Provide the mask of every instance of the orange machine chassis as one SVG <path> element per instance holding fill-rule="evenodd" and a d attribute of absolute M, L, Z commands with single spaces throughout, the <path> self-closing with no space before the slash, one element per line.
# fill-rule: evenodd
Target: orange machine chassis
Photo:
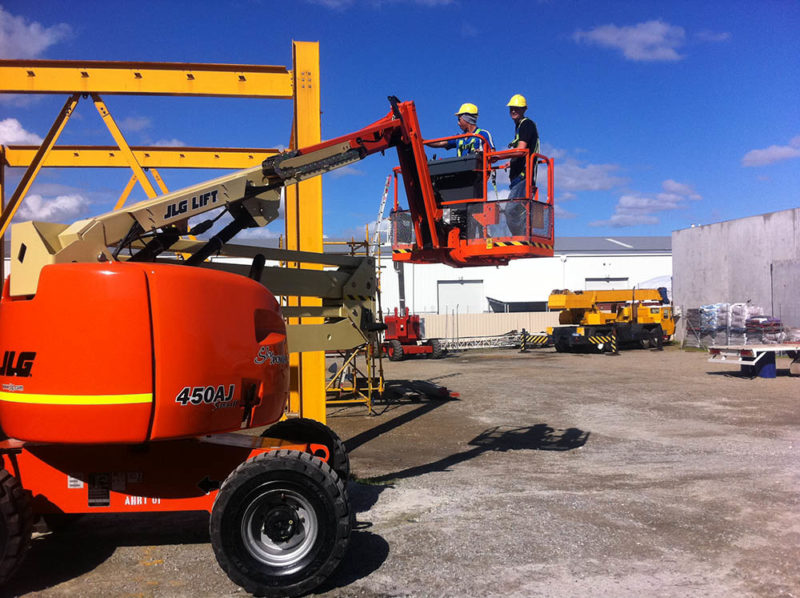
<path fill-rule="evenodd" d="M 287 449 L 310 453 L 327 462 L 330 455 L 326 445 L 309 443 L 303 444 L 272 438 L 255 437 L 236 434 L 221 434 L 209 436 L 136 445 L 76 445 L 27 443 L 8 439 L 0 443 L 0 453 L 5 467 L 31 494 L 34 514 L 159 512 L 170 511 L 211 511 L 221 483 L 242 463 L 260 454 L 280 449 Z"/>

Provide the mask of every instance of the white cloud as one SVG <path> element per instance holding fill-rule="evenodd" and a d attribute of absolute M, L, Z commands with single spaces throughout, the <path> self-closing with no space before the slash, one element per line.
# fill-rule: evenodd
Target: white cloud
<path fill-rule="evenodd" d="M 800 135 L 790 140 L 788 145 L 781 146 L 773 145 L 764 149 L 757 149 L 747 152 L 741 161 L 742 166 L 749 167 L 762 166 L 800 157 Z"/>
<path fill-rule="evenodd" d="M 693 200 L 698 200 L 702 198 L 694 189 L 693 187 L 687 184 L 680 183 L 669 178 L 662 183 L 662 187 L 667 193 L 671 193 L 683 196 Z"/>
<path fill-rule="evenodd" d="M 729 40 L 733 36 L 728 32 L 714 32 L 706 30 L 697 32 L 694 36 L 696 40 L 703 42 L 713 42 L 711 43 L 721 42 Z"/>
<path fill-rule="evenodd" d="M 346 176 L 361 176 L 365 175 L 365 172 L 352 166 L 346 166 L 335 170 L 331 172 L 329 176 L 332 178 L 340 178 Z"/>
<path fill-rule="evenodd" d="M 614 213 L 608 220 L 591 222 L 589 226 L 608 226 L 617 228 L 633 226 L 644 224 L 655 224 L 659 222 L 658 218 L 652 214 L 661 210 L 662 206 L 658 200 L 646 197 L 631 195 L 624 195 L 619 199 Z"/>
<path fill-rule="evenodd" d="M 259 227 L 244 229 L 236 235 L 235 240 L 250 239 L 250 240 L 267 239 L 278 239 L 283 233 L 283 228 L 280 226 L 274 226 L 271 229 L 269 225 L 265 227 Z"/>
<path fill-rule="evenodd" d="M 45 198 L 37 193 L 26 196 L 16 213 L 15 220 L 33 220 L 51 222 L 70 222 L 75 220 L 87 213 L 90 202 L 87 198 L 79 194 L 60 195 L 53 198 Z"/>
<path fill-rule="evenodd" d="M 685 44 L 685 30 L 681 27 L 671 25 L 660 20 L 654 20 L 630 26 L 618 26 L 611 24 L 599 26 L 587 31 L 577 30 L 571 38 L 576 42 L 621 50 L 626 59 L 636 61 L 677 61 L 685 58 L 677 51 Z"/>
<path fill-rule="evenodd" d="M 568 159 L 563 163 L 557 164 L 555 170 L 556 184 L 561 191 L 591 191 L 608 190 L 625 183 L 627 179 L 612 175 L 615 171 L 619 170 L 619 166 L 614 164 L 583 164 L 579 161 L 574 159 Z"/>
<path fill-rule="evenodd" d="M 119 122 L 119 128 L 124 132 L 141 131 L 149 128 L 153 125 L 151 119 L 147 117 L 137 116 L 132 117 L 126 117 Z"/>
<path fill-rule="evenodd" d="M 9 145 L 15 144 L 38 145 L 42 143 L 43 139 L 34 133 L 25 130 L 17 119 L 12 118 L 8 118 L 0 121 L 0 144 Z"/>
<path fill-rule="evenodd" d="M 614 214 L 607 220 L 590 222 L 590 226 L 607 226 L 618 228 L 650 224 L 656 224 L 660 221 L 656 214 L 662 212 L 683 209 L 686 204 L 687 200 L 698 200 L 702 198 L 691 185 L 668 179 L 662 183 L 663 192 L 651 197 L 638 194 L 627 194 L 620 197 L 615 208 Z"/>
<path fill-rule="evenodd" d="M 181 140 L 176 138 L 166 139 L 159 140 L 153 143 L 153 146 L 158 147 L 186 147 L 186 143 Z"/>
<path fill-rule="evenodd" d="M 69 37 L 73 33 L 69 25 L 60 23 L 47 28 L 38 22 L 29 22 L 23 17 L 15 16 L 5 10 L 0 5 L 0 58 L 7 59 L 27 59 L 39 57 L 51 46 Z"/>
<path fill-rule="evenodd" d="M 576 214 L 562 208 L 557 202 L 554 206 L 554 211 L 556 219 L 571 219 L 576 217 Z"/>

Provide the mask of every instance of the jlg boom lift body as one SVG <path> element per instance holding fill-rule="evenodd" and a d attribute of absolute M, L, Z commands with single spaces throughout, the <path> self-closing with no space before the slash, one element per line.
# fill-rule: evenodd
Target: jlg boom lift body
<path fill-rule="evenodd" d="M 239 247 L 228 243 L 241 229 L 265 225 L 277 217 L 282 188 L 393 147 L 397 149 L 409 203 L 413 235 L 406 261 L 440 261 L 459 266 L 482 265 L 537 254 L 486 241 L 479 247 L 465 243 L 457 225 L 445 222 L 433 188 L 413 103 L 390 98 L 393 108 L 386 117 L 352 134 L 269 158 L 261 165 L 70 225 L 28 222 L 12 226 L 11 272 L 0 299 L 0 350 L 4 351 L 0 380 L 0 424 L 8 438 L 0 446 L 0 584 L 13 574 L 29 545 L 34 514 L 52 518 L 84 513 L 209 510 L 211 542 L 220 565 L 235 582 L 258 595 L 293 595 L 314 589 L 333 571 L 345 554 L 353 518 L 344 486 L 350 467 L 342 443 L 330 429 L 309 419 L 280 421 L 289 395 L 288 351 L 354 348 L 382 328 L 374 317 L 375 274 L 372 259 Z M 188 227 L 189 219 L 214 210 L 230 221 L 207 241 L 181 240 L 186 232 L 197 235 L 209 229 L 216 218 Z M 274 294 L 322 296 L 322 307 L 280 307 Z M 265 259 L 334 265 L 337 270 L 313 271 L 266 267 Z M 234 266 L 206 259 L 219 254 L 253 258 L 251 266 Z M 324 325 L 286 326 L 284 317 L 324 317 Z M 261 438 L 230 433 L 239 429 L 269 425 Z M 485 201 L 480 222 L 484 225 L 496 212 Z M 536 199 L 518 200 L 529 213 L 539 208 Z"/>
<path fill-rule="evenodd" d="M 671 307 L 659 289 L 629 289 L 625 290 L 569 291 L 554 291 L 549 297 L 548 306 L 551 311 L 559 311 L 559 326 L 549 328 L 548 332 L 557 351 L 561 352 L 585 350 L 610 351 L 613 339 L 618 347 L 629 346 L 659 346 L 674 334 L 674 321 Z"/>

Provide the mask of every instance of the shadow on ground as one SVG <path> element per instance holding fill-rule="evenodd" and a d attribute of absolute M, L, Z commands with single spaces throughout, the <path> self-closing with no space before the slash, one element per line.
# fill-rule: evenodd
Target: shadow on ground
<path fill-rule="evenodd" d="M 452 393 L 447 388 L 428 381 L 390 380 L 385 383 L 385 390 L 381 399 L 373 402 L 374 415 L 378 416 L 383 415 L 403 405 L 418 404 L 419 406 L 398 415 L 350 438 L 344 442 L 348 453 L 374 439 L 416 419 L 440 407 L 450 401 L 458 400 L 457 395 Z M 334 414 L 328 417 L 336 418 Z"/>
<path fill-rule="evenodd" d="M 532 426 L 518 427 L 506 427 L 498 426 L 487 429 L 468 443 L 473 448 L 450 455 L 430 463 L 407 468 L 396 472 L 365 479 L 364 481 L 371 484 L 381 484 L 438 471 L 446 471 L 451 467 L 479 456 L 484 453 L 492 451 L 532 450 L 567 451 L 583 447 L 588 440 L 590 433 L 577 428 L 558 430 L 543 423 Z"/>
<path fill-rule="evenodd" d="M 709 371 L 705 373 L 710 376 L 716 376 L 748 380 L 753 380 L 763 377 L 750 373 L 734 370 L 721 371 L 717 370 L 718 371 Z M 776 368 L 774 377 L 794 377 L 789 368 Z M 764 379 L 771 379 L 768 377 L 764 377 Z"/>
<path fill-rule="evenodd" d="M 172 513 L 100 514 L 83 516 L 74 520 L 71 524 L 56 532 L 37 534 L 20 568 L 14 576 L 2 589 L 2 596 L 16 596 L 46 589 L 81 576 L 95 569 L 113 555 L 116 549 L 123 546 L 144 546 L 209 543 L 208 522 L 208 512 L 179 512 Z"/>

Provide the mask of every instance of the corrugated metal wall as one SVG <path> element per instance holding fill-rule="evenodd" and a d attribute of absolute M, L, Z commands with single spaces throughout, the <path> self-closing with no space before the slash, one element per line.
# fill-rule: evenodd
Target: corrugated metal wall
<path fill-rule="evenodd" d="M 424 334 L 426 338 L 453 338 L 502 335 L 513 330 L 519 331 L 524 327 L 529 333 L 544 332 L 548 326 L 554 326 L 558 324 L 558 312 L 521 312 L 517 313 L 490 313 L 451 315 L 444 315 L 426 314 L 421 317 L 424 324 Z"/>

